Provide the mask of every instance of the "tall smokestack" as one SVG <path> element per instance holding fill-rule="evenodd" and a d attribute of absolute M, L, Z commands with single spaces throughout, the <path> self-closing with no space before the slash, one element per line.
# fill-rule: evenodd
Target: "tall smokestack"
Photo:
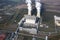
<path fill-rule="evenodd" d="M 40 0 L 35 0 L 36 7 L 37 11 L 37 17 L 41 18 L 40 17 L 40 14 L 41 10 L 40 12 L 41 8 L 41 5 Z"/>
<path fill-rule="evenodd" d="M 32 11 L 31 2 L 32 4 L 31 0 L 26 0 L 26 1 L 28 8 L 28 15 L 31 15 L 31 9 Z"/>

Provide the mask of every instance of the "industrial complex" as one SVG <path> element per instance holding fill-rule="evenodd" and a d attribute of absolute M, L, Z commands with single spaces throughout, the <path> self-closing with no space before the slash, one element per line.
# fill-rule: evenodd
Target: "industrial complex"
<path fill-rule="evenodd" d="M 52 24 L 52 26 L 51 26 L 51 23 L 48 24 L 48 22 L 46 24 L 45 21 L 43 21 L 43 16 L 41 15 L 41 12 L 42 10 L 41 9 L 42 9 L 42 6 L 43 4 L 41 3 L 41 0 L 34 0 L 34 6 L 32 2 L 32 0 L 24 0 L 24 1 L 26 4 L 24 4 L 27 7 L 27 12 L 25 12 L 26 14 L 23 15 L 23 12 L 21 12 L 21 14 L 19 14 L 20 10 L 18 10 L 18 8 L 16 7 L 16 4 L 15 7 L 12 8 L 9 7 L 8 8 L 10 8 L 10 10 L 8 9 L 8 10 L 7 9 L 4 9 L 2 11 L 0 9 L 1 13 L 0 13 L 0 40 L 51 40 L 51 38 L 58 35 L 60 35 L 60 27 L 59 26 L 60 26 L 60 17 L 56 15 L 55 15 L 53 17 L 54 18 L 54 24 Z M 35 12 L 33 9 L 33 8 L 36 8 L 36 15 L 34 15 L 34 13 L 32 13 L 32 9 Z M 50 22 L 52 22 L 53 23 L 52 21 L 52 18 Z M 2 11 L 4 11 L 2 15 Z M 23 11 L 26 11 L 26 10 L 23 10 Z M 5 10 L 7 10 L 6 12 Z M 47 11 L 49 11 L 48 9 Z M 24 16 L 22 17 L 22 15 Z M 57 40 L 59 40 L 58 38 Z M 12 11 L 12 10 L 14 10 Z M 15 13 L 17 13 L 15 14 Z M 48 20 L 47 18 L 46 18 Z M 2 27 L 2 26 L 4 26 Z M 55 40 L 53 39 L 53 40 Z M 16 9 L 17 8 L 17 9 Z M 11 12 L 10 11 L 11 11 Z M 16 12 L 17 11 L 17 12 Z M 51 13 L 51 12 L 50 12 Z M 22 14 L 22 15 L 21 14 Z M 32 15 L 33 14 L 33 15 Z M 51 16 L 51 15 L 50 15 Z M 20 17 L 21 17 L 21 18 Z M 44 19 L 45 19 L 45 18 Z M 57 37 L 56 37 L 57 38 Z"/>

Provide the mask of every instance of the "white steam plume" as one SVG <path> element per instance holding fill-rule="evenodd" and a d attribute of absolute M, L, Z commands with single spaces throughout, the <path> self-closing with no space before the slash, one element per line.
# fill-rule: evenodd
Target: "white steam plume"
<path fill-rule="evenodd" d="M 37 39 L 33 37 L 32 40 L 36 40 Z"/>
<path fill-rule="evenodd" d="M 31 9 L 32 11 L 31 2 L 32 4 L 31 0 L 26 0 L 26 1 L 28 8 L 28 15 L 31 15 Z"/>
<path fill-rule="evenodd" d="M 48 36 L 46 36 L 45 40 L 48 40 Z"/>
<path fill-rule="evenodd" d="M 41 5 L 40 0 L 35 0 L 36 7 L 37 11 L 37 17 L 39 17 L 40 19 L 40 17 Z"/>

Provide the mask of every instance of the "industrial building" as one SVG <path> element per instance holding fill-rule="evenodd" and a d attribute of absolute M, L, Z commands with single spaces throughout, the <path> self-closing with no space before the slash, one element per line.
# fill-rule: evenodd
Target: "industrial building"
<path fill-rule="evenodd" d="M 0 38 L 1 40 L 25 40 L 25 39 L 28 40 L 29 37 L 31 37 L 31 40 L 38 40 L 38 39 L 41 39 L 41 38 L 45 40 L 48 40 L 48 38 L 50 38 L 52 34 L 52 36 L 55 36 L 55 35 L 59 34 L 60 31 L 60 28 L 58 29 L 56 28 L 56 26 L 60 26 L 60 17 L 55 15 L 53 17 L 54 18 L 55 26 L 54 27 L 50 26 L 51 24 L 48 24 L 48 23 L 44 23 L 44 21 L 43 21 L 43 17 L 41 16 L 41 7 L 42 7 L 42 4 L 40 3 L 41 0 L 36 0 L 34 1 L 35 2 L 35 5 L 34 5 L 36 7 L 37 10 L 37 14 L 36 15 L 32 15 L 31 12 L 32 11 L 33 7 L 32 7 L 32 3 L 31 0 L 26 0 L 26 3 L 28 8 L 27 9 L 28 9 L 28 14 L 27 15 L 24 15 L 24 17 L 18 22 L 18 25 L 17 24 L 15 24 L 16 20 L 13 19 L 13 21 L 15 21 L 14 24 L 9 26 L 9 27 L 5 27 L 6 29 L 2 28 L 2 31 L 0 31 L 1 33 L 0 33 Z M 0 23 L 5 23 L 8 22 L 13 17 L 14 14 L 13 13 L 11 14 L 11 13 L 5 13 L 5 14 L 3 14 L 4 16 L 2 16 L 2 14 L 0 13 L 1 15 L 0 15 Z M 52 9 L 49 10 L 49 9 L 46 9 L 46 11 L 48 12 L 48 11 L 51 11 L 52 10 L 56 12 L 55 10 Z M 49 8 L 45 5 L 45 7 Z M 48 19 L 44 17 L 44 19 Z M 21 38 L 22 35 L 24 36 Z M 51 7 L 55 5 L 50 6 Z M 56 11 L 59 12 L 59 11 Z M 13 26 L 11 27 L 11 26 Z M 26 37 L 26 36 L 28 36 Z M 50 4 L 51 5 L 51 4 Z M 49 16 L 49 15 L 48 16 Z M 50 15 L 51 16 L 51 15 Z M 47 16 L 46 16 L 47 17 Z M 49 18 L 49 17 L 48 17 Z M 51 17 L 52 18 L 52 17 Z M 50 21 L 50 20 L 49 20 Z M 53 25 L 53 24 L 52 24 Z M 3 29 L 4 29 L 4 30 Z M 20 38 L 19 37 L 20 37 Z"/>

